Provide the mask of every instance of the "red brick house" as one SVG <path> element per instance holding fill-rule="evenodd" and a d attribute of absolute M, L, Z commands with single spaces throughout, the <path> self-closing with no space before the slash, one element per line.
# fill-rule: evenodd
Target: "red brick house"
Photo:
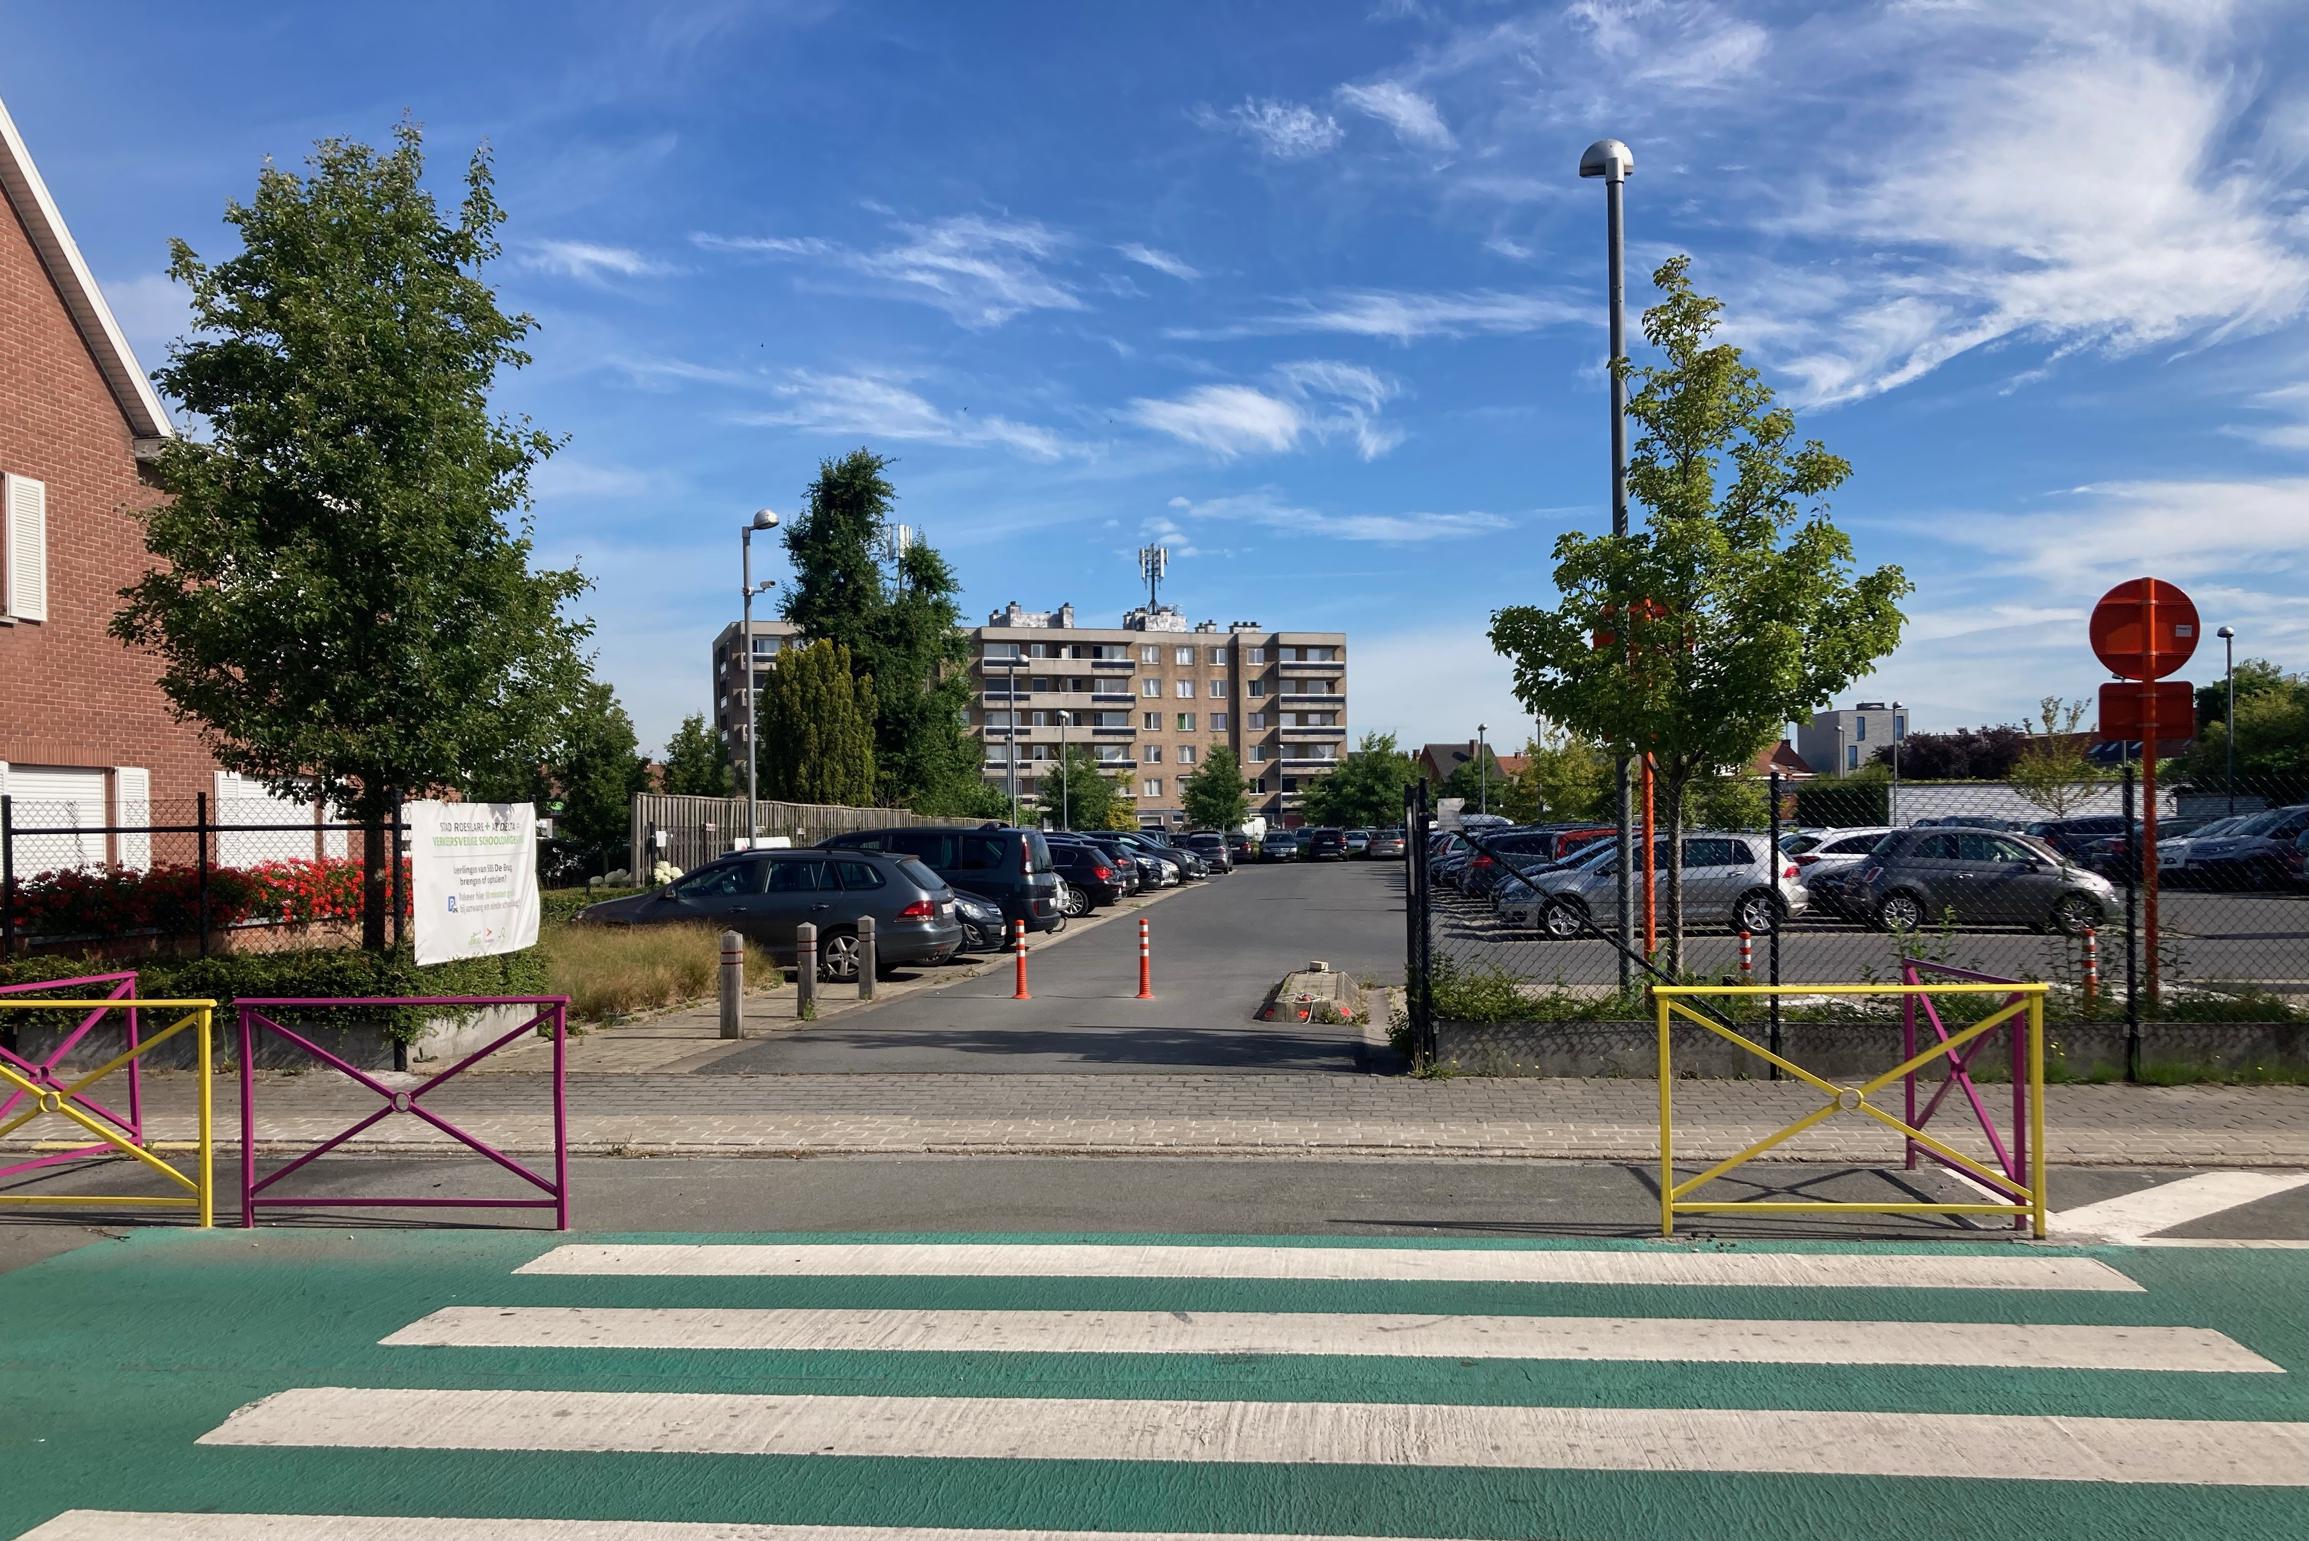
<path fill-rule="evenodd" d="M 175 430 L 101 294 L 4 106 L 0 110 L 0 416 L 0 792 L 12 796 L 16 823 L 108 824 L 169 821 L 189 815 L 194 793 L 219 794 L 226 785 L 192 727 L 175 722 L 157 685 L 158 662 L 107 635 L 120 590 L 149 566 L 136 510 L 158 499 L 141 465 Z M 153 860 L 150 838 L 90 834 L 16 840 L 17 873 L 110 860 L 141 868 Z"/>

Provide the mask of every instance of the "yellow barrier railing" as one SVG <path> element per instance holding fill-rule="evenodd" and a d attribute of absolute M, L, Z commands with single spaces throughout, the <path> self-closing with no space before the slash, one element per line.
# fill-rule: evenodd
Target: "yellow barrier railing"
<path fill-rule="evenodd" d="M 81 999 L 10 996 L 0 999 L 0 1012 L 37 1010 L 100 1013 L 112 1010 L 182 1012 L 172 1024 L 149 1036 L 134 1033 L 129 1047 L 89 1071 L 68 1075 L 53 1065 L 0 1053 L 0 1140 L 42 1115 L 61 1116 L 95 1138 L 97 1144 L 0 1168 L 0 1177 L 18 1175 L 95 1153 L 126 1155 L 186 1191 L 181 1195 L 0 1192 L 0 1204 L 194 1209 L 201 1227 L 213 1225 L 212 1019 L 216 1001 L 186 999 Z M 195 1167 L 189 1174 L 152 1153 L 143 1138 L 140 1115 L 127 1122 L 85 1096 L 88 1088 L 189 1029 L 196 1043 L 197 1142 Z M 21 1101 L 31 1104 L 24 1112 L 13 1111 Z"/>
<path fill-rule="evenodd" d="M 2027 1219 L 2035 1236 L 2046 1236 L 2043 1118 L 2043 1055 L 2045 983 L 1961 983 L 1884 985 L 1779 985 L 1661 986 L 1655 988 L 1660 1115 L 1661 1219 L 1663 1235 L 1672 1235 L 1677 1214 L 1740 1212 L 1779 1213 L 1851 1212 L 2013 1216 Z M 1855 1085 L 1839 1085 L 1683 1004 L 1685 999 L 1773 995 L 1910 997 L 2000 995 L 2011 999 L 1983 1019 L 1945 1037 L 1879 1075 Z M 1692 1201 L 1688 1194 L 1843 1111 L 1873 1118 L 2010 1201 L 1949 1203 L 1800 1200 Z M 1673 1065 L 1670 1028 L 1680 1017 L 1764 1060 L 1826 1096 L 1824 1105 L 1683 1182 L 1676 1181 L 1673 1150 Z M 2024 1181 L 1979 1162 L 1872 1102 L 1871 1097 L 1937 1060 L 1947 1058 L 2003 1024 L 2025 1017 L 2027 1114 Z"/>

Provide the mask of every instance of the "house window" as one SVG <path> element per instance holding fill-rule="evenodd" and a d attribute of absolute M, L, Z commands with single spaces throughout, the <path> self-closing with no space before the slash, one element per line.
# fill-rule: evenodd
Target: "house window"
<path fill-rule="evenodd" d="M 1033 692 L 1048 692 L 1051 688 L 1051 680 L 1047 677 L 1037 677 L 1029 676 L 1029 690 Z"/>
<path fill-rule="evenodd" d="M 1267 792 L 1267 786 L 1264 778 L 1256 778 L 1249 783 L 1249 792 L 1262 795 Z"/>
<path fill-rule="evenodd" d="M 1847 770 L 1857 771 L 1859 765 L 1859 748 L 1855 745 L 1849 745 L 1847 749 Z"/>
<path fill-rule="evenodd" d="M 1209 723 L 1210 731 L 1217 733 L 1227 732 L 1229 723 L 1228 714 L 1224 712 L 1215 712 L 1210 714 Z"/>
<path fill-rule="evenodd" d="M 1248 663 L 1255 665 L 1262 665 L 1267 661 L 1266 649 L 1262 647 L 1253 647 L 1248 650 Z"/>
<path fill-rule="evenodd" d="M 1143 714 L 1142 721 L 1142 726 L 1145 731 L 1159 731 L 1162 725 L 1163 715 L 1158 711 L 1151 711 Z"/>
<path fill-rule="evenodd" d="M 1196 749 L 1194 745 L 1189 744 L 1178 746 L 1175 758 L 1177 763 L 1181 765 L 1190 765 L 1196 762 Z"/>
<path fill-rule="evenodd" d="M 1251 681 L 1248 686 L 1247 693 L 1251 698 L 1263 698 L 1266 693 L 1265 684 L 1261 681 Z"/>
<path fill-rule="evenodd" d="M 1212 647 L 1208 653 L 1208 661 L 1213 668 L 1223 668 L 1225 664 L 1225 652 L 1224 648 Z"/>
<path fill-rule="evenodd" d="M 1162 748 L 1160 744 L 1148 743 L 1143 750 L 1143 759 L 1150 764 L 1162 763 Z"/>
<path fill-rule="evenodd" d="M 1174 654 L 1174 660 L 1176 664 L 1184 666 L 1191 666 L 1195 658 L 1195 649 L 1190 645 L 1176 647 Z"/>
<path fill-rule="evenodd" d="M 1863 715 L 1855 718 L 1855 736 L 1858 741 L 1866 742 L 1867 718 Z"/>
<path fill-rule="evenodd" d="M 1141 695 L 1145 698 L 1159 698 L 1161 694 L 1161 682 L 1157 679 L 1149 678 L 1141 681 Z"/>
<path fill-rule="evenodd" d="M 1159 778 L 1147 778 L 1142 783 L 1142 796 L 1151 799 L 1160 799 L 1163 794 L 1163 781 Z"/>
<path fill-rule="evenodd" d="M 1175 695 L 1181 699 L 1193 699 L 1195 694 L 1193 680 L 1181 679 L 1175 682 Z"/>
<path fill-rule="evenodd" d="M 1176 731 L 1182 732 L 1193 732 L 1195 725 L 1195 714 L 1190 712 L 1176 713 L 1177 726 Z"/>
<path fill-rule="evenodd" d="M 1029 650 L 1029 656 L 1033 658 L 1044 658 L 1048 656 L 1048 647 L 1046 643 L 1037 642 L 1030 645 Z"/>
<path fill-rule="evenodd" d="M 1139 652 L 1140 662 L 1147 664 L 1153 664 L 1159 662 L 1159 647 L 1152 645 L 1141 645 Z"/>
<path fill-rule="evenodd" d="M 1264 711 L 1248 713 L 1247 730 L 1255 732 L 1263 732 L 1267 726 L 1267 715 Z"/>
<path fill-rule="evenodd" d="M 1211 679 L 1209 683 L 1208 695 L 1214 699 L 1225 699 L 1227 695 L 1227 684 L 1223 679 Z"/>
<path fill-rule="evenodd" d="M 1252 745 L 1251 754 L 1251 761 L 1255 764 L 1263 764 L 1269 759 L 1268 748 L 1264 743 Z"/>
<path fill-rule="evenodd" d="M 1904 714 L 1895 714 L 1893 722 L 1893 733 L 1895 740 L 1904 740 L 1905 734 L 1905 719 Z"/>

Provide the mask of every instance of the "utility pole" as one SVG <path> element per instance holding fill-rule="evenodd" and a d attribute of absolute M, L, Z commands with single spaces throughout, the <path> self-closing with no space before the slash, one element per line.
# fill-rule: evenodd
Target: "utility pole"
<path fill-rule="evenodd" d="M 1626 354 L 1624 322 L 1624 182 L 1633 169 L 1633 151 L 1615 138 L 1593 142 L 1582 155 L 1579 171 L 1582 178 L 1601 178 L 1605 185 L 1607 212 L 1607 247 L 1608 327 L 1611 362 L 1609 377 L 1612 534 L 1619 539 L 1629 534 L 1626 476 L 1625 381 L 1618 363 Z M 1634 927 L 1632 824 L 1633 818 L 1628 755 L 1617 757 L 1615 776 L 1616 850 L 1618 869 L 1617 921 L 1622 944 L 1630 942 Z M 1619 956 L 1619 986 L 1624 993 L 1632 983 L 1632 967 L 1624 944 Z M 1641 596 L 1614 596 L 1623 607 Z"/>
<path fill-rule="evenodd" d="M 764 580 L 758 590 L 750 575 L 750 544 L 753 533 L 776 528 L 780 517 L 767 507 L 757 510 L 741 533 L 741 574 L 742 596 L 741 647 L 746 708 L 748 822 L 745 848 L 751 849 L 758 834 L 758 794 L 757 695 L 754 641 L 751 625 L 751 604 L 756 593 L 773 587 L 773 580 Z"/>

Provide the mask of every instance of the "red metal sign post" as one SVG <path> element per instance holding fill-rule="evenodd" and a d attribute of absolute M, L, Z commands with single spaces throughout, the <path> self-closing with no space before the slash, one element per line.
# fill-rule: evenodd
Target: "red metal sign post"
<path fill-rule="evenodd" d="M 2170 717 L 2176 702 L 2172 688 L 2155 683 L 2186 663 L 2196 649 L 2200 630 L 2197 609 L 2185 593 L 2173 585 L 2150 577 L 2117 584 L 2098 602 L 2089 621 L 2089 635 L 2096 657 L 2120 679 L 2137 682 L 2138 715 L 2119 718 L 2117 726 L 2138 727 L 2142 750 L 2142 826 L 2139 844 L 2144 925 L 2145 981 L 2148 1000 L 2154 1004 L 2159 990 L 2159 940 L 2156 759 L 2160 727 L 2182 727 L 2183 722 L 2160 723 L 2160 709 Z M 2104 712 L 2100 733 L 2112 737 L 2112 721 Z M 2182 682 L 2178 701 L 2187 701 L 2187 686 Z"/>

